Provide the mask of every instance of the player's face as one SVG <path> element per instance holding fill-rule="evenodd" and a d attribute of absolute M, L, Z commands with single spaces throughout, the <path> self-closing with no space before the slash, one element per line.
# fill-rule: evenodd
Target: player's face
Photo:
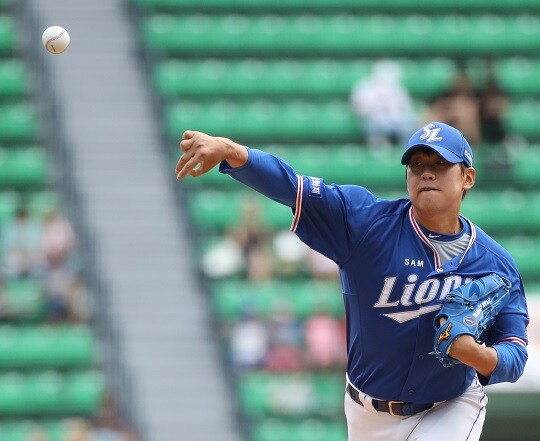
<path fill-rule="evenodd" d="M 475 172 L 473 168 L 463 168 L 461 164 L 448 162 L 441 155 L 430 149 L 420 149 L 412 155 L 407 167 L 407 189 L 414 207 L 426 213 L 439 213 L 447 211 L 451 213 L 459 213 L 464 191 L 470 189 L 474 184 Z"/>

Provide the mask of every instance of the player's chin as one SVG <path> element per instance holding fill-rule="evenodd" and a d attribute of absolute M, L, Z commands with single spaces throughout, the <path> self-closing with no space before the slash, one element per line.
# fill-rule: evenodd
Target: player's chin
<path fill-rule="evenodd" d="M 436 209 L 439 207 L 444 206 L 444 201 L 442 200 L 441 193 L 437 191 L 420 191 L 412 200 L 413 205 L 419 208 L 426 209 Z"/>

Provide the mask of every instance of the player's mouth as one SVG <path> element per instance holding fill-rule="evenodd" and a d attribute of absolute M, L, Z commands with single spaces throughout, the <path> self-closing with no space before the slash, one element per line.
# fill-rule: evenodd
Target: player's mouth
<path fill-rule="evenodd" d="M 434 187 L 423 187 L 419 189 L 419 192 L 434 191 L 438 191 L 438 189 Z"/>

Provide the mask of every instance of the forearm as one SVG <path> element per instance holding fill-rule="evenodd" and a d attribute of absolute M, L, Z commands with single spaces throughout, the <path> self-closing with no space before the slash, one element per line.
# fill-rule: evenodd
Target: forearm
<path fill-rule="evenodd" d="M 481 345 L 476 342 L 472 336 L 468 335 L 464 335 L 457 338 L 450 347 L 449 354 L 452 357 L 473 368 L 483 376 L 489 378 L 497 366 L 498 362 L 498 356 L 497 352 L 494 348 Z"/>
<path fill-rule="evenodd" d="M 223 161 L 220 165 L 219 170 L 223 173 L 229 174 L 234 178 L 258 192 L 280 203 L 288 206 L 294 208 L 297 201 L 297 195 L 298 177 L 292 167 L 278 158 L 265 152 L 255 149 L 246 149 L 248 159 L 243 166 L 236 167 L 227 160 Z"/>

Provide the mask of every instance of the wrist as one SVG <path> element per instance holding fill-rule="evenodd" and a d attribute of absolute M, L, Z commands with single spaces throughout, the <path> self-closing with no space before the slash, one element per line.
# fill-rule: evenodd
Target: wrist
<path fill-rule="evenodd" d="M 453 342 L 449 350 L 449 355 L 467 365 L 472 367 L 485 377 L 489 377 L 498 364 L 498 356 L 496 350 L 493 348 L 484 346 L 477 343 L 472 335 L 462 335 Z"/>
<path fill-rule="evenodd" d="M 219 138 L 223 143 L 225 147 L 224 160 L 228 162 L 231 167 L 236 168 L 240 167 L 245 165 L 248 159 L 248 152 L 246 147 L 239 144 L 227 138 Z"/>

